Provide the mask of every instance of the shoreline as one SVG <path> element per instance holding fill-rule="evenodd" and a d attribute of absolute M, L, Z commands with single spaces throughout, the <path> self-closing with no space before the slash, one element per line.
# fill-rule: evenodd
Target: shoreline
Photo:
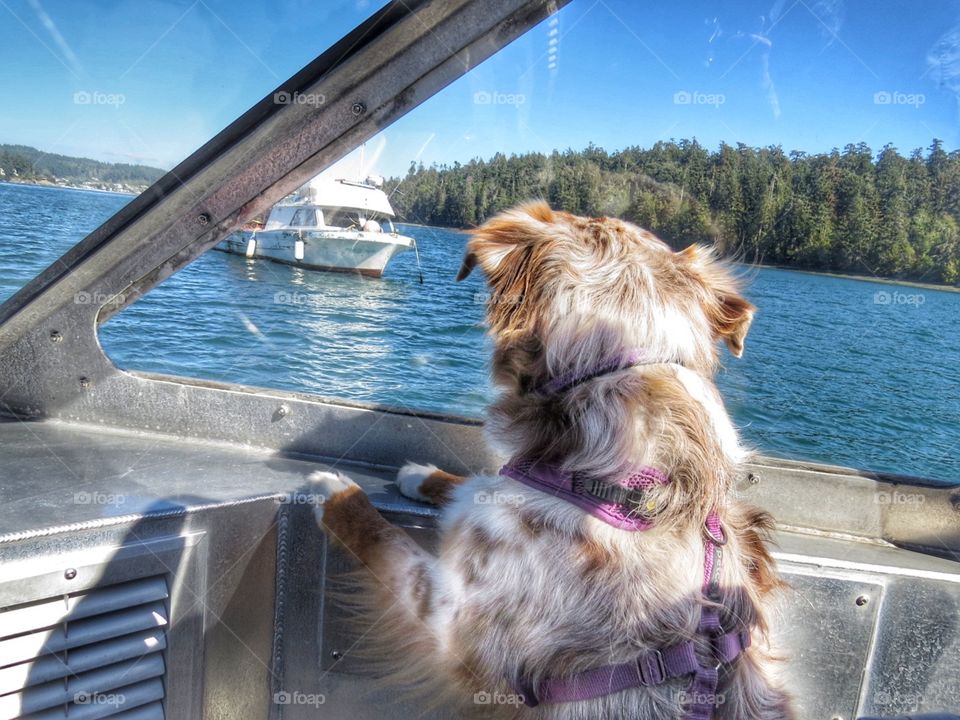
<path fill-rule="evenodd" d="M 844 273 L 803 269 L 784 265 L 757 263 L 753 267 L 774 269 L 843 279 L 864 281 L 879 284 L 884 284 L 932 290 L 938 290 L 955 293 L 960 293 L 960 286 L 931 283 L 910 280 Z"/>
<path fill-rule="evenodd" d="M 791 266 L 768 263 L 754 263 L 736 262 L 746 268 L 757 268 L 781 270 L 807 274 L 851 280 L 858 280 L 868 282 L 931 290 L 938 290 L 955 293 L 960 293 L 960 285 L 950 285 L 903 279 L 888 278 L 866 275 L 861 275 L 823 270 L 812 270 Z M 435 226 L 418 223 L 397 221 L 395 224 L 427 229 L 436 229 L 461 234 L 470 232 L 473 228 L 464 228 Z"/>
<path fill-rule="evenodd" d="M 460 228 L 454 227 L 436 226 L 404 221 L 395 221 L 395 224 L 427 229 L 434 229 L 457 233 L 459 234 L 471 232 L 471 228 Z"/>
<path fill-rule="evenodd" d="M 914 288 L 955 293 L 960 293 L 960 286 L 924 282 L 920 281 L 844 273 L 822 270 L 812 270 L 776 264 L 758 263 L 738 263 L 748 267 L 754 267 L 788 271 L 821 276 Z M 13 181 L 8 179 L 0 179 L 0 185 L 20 185 L 100 193 L 136 197 L 140 192 L 108 190 L 72 185 L 63 185 L 47 182 Z M 470 232 L 470 228 L 444 227 L 411 222 L 397 221 L 395 224 L 427 229 L 434 229 L 461 234 Z"/>
<path fill-rule="evenodd" d="M 107 190 L 103 189 L 72 185 L 63 185 L 47 182 L 17 181 L 6 179 L 1 179 L 0 184 L 49 188 L 54 189 L 62 189 L 120 195 L 135 197 L 140 194 L 139 192 L 129 191 Z"/>
<path fill-rule="evenodd" d="M 790 266 L 766 263 L 751 263 L 737 262 L 738 265 L 748 268 L 774 269 L 821 276 L 899 286 L 956 293 L 960 293 L 960 286 L 924 282 L 920 281 L 843 273 L 824 270 L 812 270 Z M 420 228 L 441 230 L 461 234 L 470 232 L 472 228 L 462 228 L 427 225 L 419 223 L 397 221 L 397 224 Z"/>

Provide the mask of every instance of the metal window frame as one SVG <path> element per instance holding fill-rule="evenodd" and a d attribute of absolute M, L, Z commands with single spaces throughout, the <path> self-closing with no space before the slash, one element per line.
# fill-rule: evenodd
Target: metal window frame
<path fill-rule="evenodd" d="M 120 385 L 130 376 L 120 373 L 104 354 L 97 340 L 95 327 L 210 248 L 243 223 L 267 211 L 276 202 L 562 6 L 567 0 L 395 0 L 310 63 L 27 284 L 0 307 L 0 390 L 6 412 L 23 417 L 56 415 L 84 394 L 92 400 L 106 384 Z M 276 93 L 309 94 L 324 98 L 323 104 L 275 102 Z M 98 302 L 76 303 L 78 296 Z"/>

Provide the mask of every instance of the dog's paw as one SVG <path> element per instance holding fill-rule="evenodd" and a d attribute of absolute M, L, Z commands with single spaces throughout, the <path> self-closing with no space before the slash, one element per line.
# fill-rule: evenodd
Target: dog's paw
<path fill-rule="evenodd" d="M 338 493 L 346 491 L 350 489 L 360 487 L 357 483 L 343 473 L 331 471 L 316 471 L 307 477 L 311 485 L 318 493 L 322 494 L 325 498 L 329 498 Z"/>
<path fill-rule="evenodd" d="M 435 465 L 422 465 L 408 461 L 398 472 L 396 481 L 402 495 L 408 498 L 422 502 L 432 502 L 430 498 L 425 497 L 421 491 L 422 483 L 433 474 L 439 471 Z"/>
<path fill-rule="evenodd" d="M 342 473 L 330 471 L 316 471 L 307 478 L 315 492 L 319 501 L 314 507 L 314 513 L 318 523 L 323 519 L 324 505 L 336 495 L 360 487 L 357 483 Z"/>

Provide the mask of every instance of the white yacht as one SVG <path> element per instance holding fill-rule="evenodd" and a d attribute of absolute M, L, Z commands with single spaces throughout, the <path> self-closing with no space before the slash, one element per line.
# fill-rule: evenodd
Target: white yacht
<path fill-rule="evenodd" d="M 364 181 L 315 178 L 273 207 L 266 218 L 249 224 L 220 243 L 217 249 L 251 258 L 262 258 L 315 270 L 354 272 L 373 277 L 380 277 L 391 258 L 399 252 L 413 248 L 416 240 L 395 231 L 392 221 L 394 212 L 382 187 L 382 177 L 370 176 Z"/>

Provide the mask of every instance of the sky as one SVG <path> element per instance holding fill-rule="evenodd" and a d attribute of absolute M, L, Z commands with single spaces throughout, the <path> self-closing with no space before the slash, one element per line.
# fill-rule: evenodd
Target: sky
<path fill-rule="evenodd" d="M 863 141 L 877 151 L 889 142 L 905 153 L 940 138 L 948 150 L 960 148 L 960 0 L 845 2 L 841 0 L 673 0 L 667 3 L 626 0 L 577 0 L 416 109 L 366 144 L 362 169 L 356 154 L 339 165 L 341 173 L 402 175 L 413 161 L 442 164 L 505 153 L 581 149 L 591 142 L 608 150 L 692 137 L 711 149 L 723 142 L 817 152 Z M 384 3 L 367 0 L 0 0 L 0 143 L 27 144 L 49 152 L 171 168 Z"/>

